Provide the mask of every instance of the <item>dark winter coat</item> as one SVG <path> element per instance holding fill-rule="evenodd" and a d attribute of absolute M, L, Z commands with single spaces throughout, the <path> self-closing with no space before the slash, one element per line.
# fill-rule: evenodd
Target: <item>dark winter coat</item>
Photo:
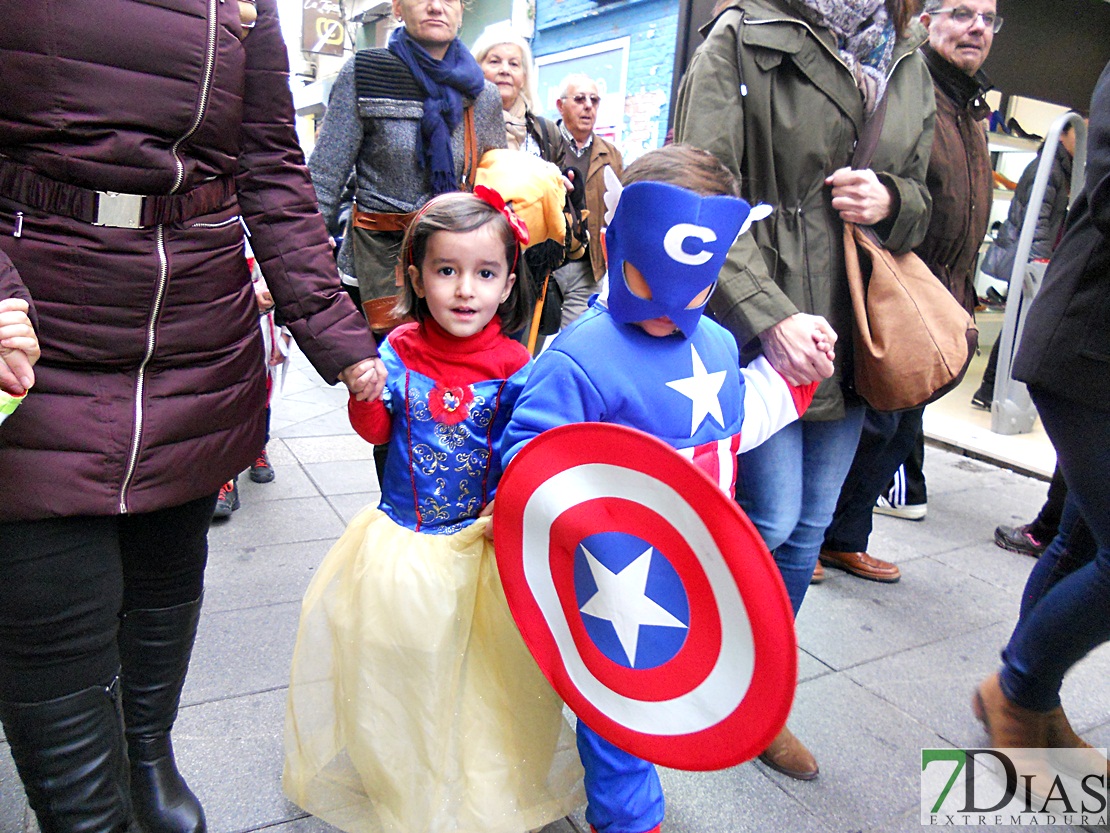
<path fill-rule="evenodd" d="M 775 212 L 754 225 L 733 244 L 709 306 L 742 346 L 771 326 L 799 311 L 824 316 L 838 333 L 836 374 L 822 383 L 805 417 L 822 421 L 844 418 L 844 397 L 841 385 L 845 358 L 851 353 L 852 314 L 843 254 L 843 224 L 831 204 L 831 189 L 823 184 L 827 176 L 848 165 L 865 118 L 863 100 L 851 71 L 840 56 L 834 34 L 806 22 L 786 0 L 738 0 L 711 23 L 682 83 L 676 111 L 676 138 L 712 152 L 740 179 L 745 198 L 770 204 Z M 886 119 L 871 167 L 895 196 L 895 214 L 874 228 L 890 251 L 903 253 L 922 243 L 928 222 L 930 202 L 924 179 L 933 138 L 934 96 L 929 74 L 917 49 L 926 37 L 923 28 L 915 22 L 909 36 L 898 40 L 888 74 Z"/>
<path fill-rule="evenodd" d="M 1084 188 L 1072 207 L 1063 239 L 1052 256 L 1040 289 L 1031 306 L 1013 369 L 1013 377 L 1060 397 L 1105 412 L 1110 411 L 1110 65 L 1106 66 L 1096 85 L 1091 104 Z"/>
<path fill-rule="evenodd" d="M 332 382 L 342 369 L 375 353 L 368 331 L 339 284 L 325 229 L 295 136 L 286 54 L 274 0 L 258 0 L 258 26 L 244 33 L 237 3 L 217 0 L 72 0 L 64 5 L 0 0 L 0 254 L 10 259 L 36 306 L 42 350 L 36 384 L 19 410 L 0 429 L 0 520 L 139 513 L 180 504 L 213 492 L 257 455 L 263 441 L 265 381 L 258 317 L 243 249 L 243 221 L 278 308 L 317 370 Z M 84 204 L 67 187 L 150 195 L 188 194 L 204 183 L 209 197 L 143 228 L 104 227 L 74 218 Z"/>
<path fill-rule="evenodd" d="M 978 253 L 987 229 L 993 193 L 993 177 L 983 120 L 990 111 L 980 96 L 989 86 L 981 75 L 972 77 L 948 63 L 927 45 L 921 48 L 934 81 L 936 104 L 935 129 L 926 180 L 932 202 L 930 222 L 923 242 L 915 251 L 969 313 L 973 313 L 977 302 L 974 275 Z"/>
<path fill-rule="evenodd" d="M 1056 245 L 1067 213 L 1072 173 L 1072 157 L 1063 145 L 1058 143 L 1036 220 L 1029 255 L 1030 259 L 1049 259 Z M 1006 220 L 984 258 L 981 270 L 1001 280 L 1009 280 L 1012 274 L 1017 246 L 1041 157 L 1041 151 L 1024 169 L 1013 195 Z"/>

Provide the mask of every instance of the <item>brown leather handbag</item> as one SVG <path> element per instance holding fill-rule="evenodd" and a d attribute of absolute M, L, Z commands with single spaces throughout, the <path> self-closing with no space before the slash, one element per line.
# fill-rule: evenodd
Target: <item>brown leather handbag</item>
<path fill-rule="evenodd" d="M 918 256 L 911 251 L 897 256 L 884 248 L 870 228 L 844 223 L 845 262 L 854 316 L 854 389 L 877 411 L 894 411 L 919 407 L 937 399 L 960 384 L 978 344 L 978 331 L 973 319 Z M 885 97 L 861 133 L 852 165 L 856 169 L 867 168 L 878 140 L 885 112 Z"/>

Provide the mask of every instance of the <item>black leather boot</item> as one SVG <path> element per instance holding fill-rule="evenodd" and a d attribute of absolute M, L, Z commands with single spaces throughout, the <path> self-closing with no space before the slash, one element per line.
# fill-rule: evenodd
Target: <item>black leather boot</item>
<path fill-rule="evenodd" d="M 175 763 L 170 734 L 175 719 L 200 615 L 201 599 L 167 609 L 130 611 L 122 616 L 118 639 L 122 668 L 121 674 L 123 710 L 130 770 L 131 801 L 135 818 L 144 833 L 204 833 L 207 824 L 201 805 L 180 774 Z"/>
<path fill-rule="evenodd" d="M 118 679 L 109 685 L 91 687 L 47 702 L 26 704 L 0 703 L 0 718 L 31 807 L 35 813 L 42 833 L 122 833 L 127 829 L 129 818 L 126 759 L 124 755 Z"/>

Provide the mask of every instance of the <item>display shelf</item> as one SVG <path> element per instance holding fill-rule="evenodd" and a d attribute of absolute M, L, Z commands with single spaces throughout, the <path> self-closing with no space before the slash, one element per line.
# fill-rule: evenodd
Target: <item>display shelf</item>
<path fill-rule="evenodd" d="M 1036 153 L 1040 146 L 1040 142 L 1016 137 L 1001 133 L 987 132 L 989 152 L 1021 152 Z"/>

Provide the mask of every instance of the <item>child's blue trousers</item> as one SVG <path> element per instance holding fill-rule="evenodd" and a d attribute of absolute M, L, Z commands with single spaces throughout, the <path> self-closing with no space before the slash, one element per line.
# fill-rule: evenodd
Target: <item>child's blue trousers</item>
<path fill-rule="evenodd" d="M 577 746 L 585 772 L 585 788 L 587 799 L 586 819 L 597 833 L 649 833 L 658 829 L 664 817 L 664 800 L 661 785 L 654 765 L 627 753 L 605 740 L 580 720 L 577 724 Z"/>

